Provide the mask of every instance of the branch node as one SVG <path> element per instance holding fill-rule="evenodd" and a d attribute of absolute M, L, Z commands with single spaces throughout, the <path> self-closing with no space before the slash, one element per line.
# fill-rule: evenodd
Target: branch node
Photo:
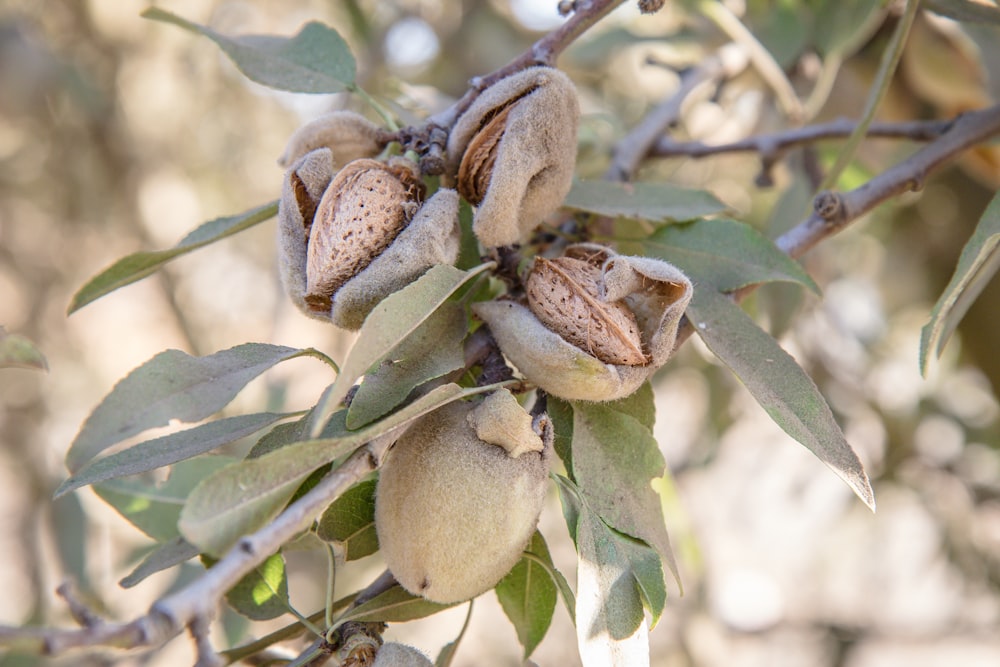
<path fill-rule="evenodd" d="M 247 537 L 242 537 L 238 543 L 238 547 L 241 552 L 246 554 L 252 556 L 256 554 L 256 548 L 252 540 Z"/>
<path fill-rule="evenodd" d="M 560 0 L 557 6 L 557 10 L 560 15 L 564 17 L 572 13 L 576 10 L 576 4 L 575 0 Z"/>
<path fill-rule="evenodd" d="M 819 217 L 828 222 L 836 221 L 841 215 L 843 210 L 843 199 L 840 194 L 830 191 L 823 191 L 817 195 L 814 200 L 813 207 L 815 212 Z"/>

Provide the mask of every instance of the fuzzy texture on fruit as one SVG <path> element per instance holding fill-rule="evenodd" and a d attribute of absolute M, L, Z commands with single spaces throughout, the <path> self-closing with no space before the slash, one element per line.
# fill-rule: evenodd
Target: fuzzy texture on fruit
<path fill-rule="evenodd" d="M 413 282 L 435 264 L 453 264 L 458 257 L 461 233 L 458 216 L 459 198 L 456 191 L 443 188 L 421 204 L 396 195 L 390 197 L 396 212 L 381 210 L 387 202 L 366 203 L 356 196 L 341 211 L 336 205 L 340 200 L 331 194 L 326 211 L 339 219 L 337 225 L 328 225 L 321 252 L 314 251 L 312 272 L 309 259 L 312 231 L 323 201 L 336 180 L 333 154 L 329 148 L 318 148 L 299 158 L 286 173 L 278 215 L 279 271 L 286 291 L 294 304 L 305 314 L 351 330 L 359 329 L 366 317 L 383 298 Z M 380 224 L 389 240 L 368 238 L 363 244 L 339 244 L 331 240 L 351 233 L 354 218 L 365 221 L 364 216 L 353 215 L 367 206 L 375 206 L 390 224 Z M 381 177 L 382 171 L 363 167 L 360 174 L 367 182 L 373 174 Z M 332 280 L 328 278 L 344 265 L 352 268 Z M 324 289 L 317 290 L 317 273 L 330 272 L 319 283 Z M 372 237 L 363 223 L 355 233 Z M 398 221 L 405 221 L 401 229 L 395 229 Z M 356 190 L 359 182 L 355 178 L 351 189 Z M 338 256 L 344 253 L 354 253 L 351 257 Z"/>
<path fill-rule="evenodd" d="M 596 286 L 596 317 L 605 317 L 607 303 L 624 305 L 634 317 L 646 363 L 636 365 L 603 361 L 590 351 L 589 345 L 580 345 L 564 337 L 564 332 L 579 333 L 577 309 L 591 307 L 582 299 L 561 312 L 553 307 L 550 322 L 544 323 L 527 304 L 511 300 L 498 300 L 473 304 L 473 310 L 489 327 L 502 352 L 528 380 L 553 395 L 563 399 L 599 402 L 617 400 L 635 392 L 672 354 L 681 317 L 693 294 L 692 282 L 678 269 L 665 261 L 651 258 L 623 256 L 605 247 L 594 244 L 576 244 L 566 249 L 566 256 L 599 266 L 600 277 Z M 583 320 L 590 321 L 591 315 L 586 315 Z"/>
<path fill-rule="evenodd" d="M 382 130 L 375 124 L 355 112 L 341 110 L 328 113 L 306 124 L 293 133 L 287 142 L 285 150 L 277 162 L 281 167 L 288 168 L 303 156 L 310 152 L 319 148 L 326 148 L 330 150 L 335 164 L 339 168 L 356 159 L 374 157 L 381 152 L 383 145 L 379 140 Z"/>
<path fill-rule="evenodd" d="M 453 402 L 418 420 L 400 437 L 381 468 L 376 495 L 375 521 L 381 551 L 390 570 L 406 590 L 435 602 L 450 603 L 468 600 L 494 587 L 518 561 L 536 526 L 546 492 L 551 451 L 551 428 L 544 429 L 546 436 L 541 452 L 528 448 L 515 458 L 505 448 L 506 436 L 500 444 L 487 443 L 476 435 L 477 418 L 475 402 Z"/>
<path fill-rule="evenodd" d="M 392 642 L 387 642 L 378 650 L 372 667 L 433 667 L 433 664 L 425 654 L 415 648 L 408 645 Z"/>
<path fill-rule="evenodd" d="M 532 67 L 504 78 L 483 91 L 460 117 L 451 131 L 448 142 L 448 173 L 455 177 L 459 193 L 476 207 L 472 230 L 487 249 L 524 242 L 543 219 L 561 205 L 571 187 L 576 158 L 579 105 L 574 85 L 565 74 L 551 67 Z"/>

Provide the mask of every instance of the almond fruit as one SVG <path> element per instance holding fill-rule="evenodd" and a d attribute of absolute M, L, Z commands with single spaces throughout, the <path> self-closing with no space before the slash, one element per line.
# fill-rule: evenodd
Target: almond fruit
<path fill-rule="evenodd" d="M 642 349 L 642 343 L 636 318 L 623 302 L 606 302 L 601 295 L 602 269 L 583 259 L 564 257 L 549 260 L 538 256 L 525 284 L 529 309 L 544 325 L 571 343 L 605 363 L 630 366 L 641 366 L 649 360 Z"/>
<path fill-rule="evenodd" d="M 496 159 L 498 147 L 506 129 L 507 119 L 515 100 L 496 110 L 484 120 L 482 127 L 469 143 L 465 151 L 459 168 L 456 188 L 465 199 L 475 206 L 481 203 L 486 194 Z"/>
<path fill-rule="evenodd" d="M 387 248 L 412 218 L 424 197 L 425 191 L 415 166 L 403 158 L 386 163 L 366 158 L 352 161 L 339 171 L 327 188 L 317 207 L 311 226 L 306 230 L 308 237 L 305 304 L 314 312 L 330 311 L 332 297 L 342 285 L 365 268 L 370 262 Z"/>

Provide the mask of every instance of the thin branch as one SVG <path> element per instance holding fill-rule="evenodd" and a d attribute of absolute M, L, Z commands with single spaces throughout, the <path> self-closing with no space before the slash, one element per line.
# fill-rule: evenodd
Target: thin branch
<path fill-rule="evenodd" d="M 502 67 L 484 76 L 473 78 L 470 82 L 470 88 L 460 100 L 450 107 L 428 119 L 427 123 L 450 128 L 456 119 L 471 105 L 481 92 L 496 82 L 512 74 L 536 65 L 553 66 L 559 55 L 580 36 L 626 0 L 576 0 L 572 17 L 560 26 L 537 41 L 528 49 Z"/>
<path fill-rule="evenodd" d="M 740 152 L 756 152 L 766 159 L 776 159 L 794 147 L 811 144 L 821 141 L 847 137 L 857 128 L 858 122 L 843 118 L 831 122 L 807 126 L 786 131 L 756 135 L 729 143 L 712 145 L 697 141 L 678 142 L 666 136 L 659 139 L 652 147 L 649 153 L 649 157 L 677 157 L 702 158 L 720 154 Z M 915 141 L 930 141 L 938 138 L 950 129 L 955 120 L 935 120 L 931 121 L 889 122 L 874 122 L 868 127 L 866 136 L 872 138 L 908 139 Z"/>
<path fill-rule="evenodd" d="M 828 191 L 821 192 L 814 200 L 814 210 L 808 218 L 776 239 L 776 246 L 790 256 L 798 258 L 827 238 L 835 234 L 882 203 L 905 192 L 920 190 L 928 176 L 963 152 L 1000 134 L 1000 104 L 958 116 L 938 138 L 903 161 L 891 167 L 857 188 L 843 193 Z M 677 346 L 681 345 L 694 332 L 690 322 L 686 321 L 678 333 Z M 732 293 L 733 300 L 739 301 L 759 286 L 751 285 Z"/>
<path fill-rule="evenodd" d="M 57 655 L 74 648 L 93 646 L 113 646 L 123 648 L 159 645 L 175 636 L 189 626 L 198 642 L 200 664 L 213 664 L 201 632 L 206 621 L 214 616 L 219 601 L 226 592 L 291 538 L 309 526 L 318 514 L 350 487 L 379 466 L 396 435 L 386 434 L 357 449 L 342 465 L 328 475 L 269 524 L 255 533 L 244 537 L 220 560 L 202 576 L 181 590 L 155 602 L 147 615 L 126 624 L 100 624 L 92 628 L 74 629 L 0 628 L 0 645 L 31 645 L 42 649 L 46 654 Z"/>
<path fill-rule="evenodd" d="M 747 66 L 748 58 L 743 48 L 735 44 L 729 44 L 697 66 L 684 73 L 677 91 L 651 110 L 642 121 L 615 145 L 612 156 L 612 162 L 603 177 L 608 180 L 621 182 L 631 180 L 641 163 L 650 153 L 660 136 L 679 119 L 682 104 L 695 88 L 705 83 L 735 76 Z"/>

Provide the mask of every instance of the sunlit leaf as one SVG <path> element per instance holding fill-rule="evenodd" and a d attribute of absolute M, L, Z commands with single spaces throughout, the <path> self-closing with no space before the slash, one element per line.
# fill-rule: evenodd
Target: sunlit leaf
<path fill-rule="evenodd" d="M 637 218 L 655 222 L 678 221 L 688 220 L 724 211 L 726 206 L 707 191 L 690 189 L 663 183 L 621 183 L 599 180 L 590 181 L 576 180 L 563 205 L 569 208 L 611 217 Z"/>
<path fill-rule="evenodd" d="M 169 261 L 256 225 L 275 216 L 278 206 L 275 201 L 236 215 L 219 218 L 206 222 L 192 231 L 174 247 L 166 250 L 134 253 L 120 259 L 92 278 L 74 294 L 68 309 L 69 314 L 123 286 L 136 282 L 152 274 Z"/>
<path fill-rule="evenodd" d="M 337 542 L 343 546 L 345 559 L 349 561 L 367 556 L 378 550 L 378 540 L 375 529 L 374 511 L 376 480 L 362 481 L 350 489 L 330 505 L 318 521 L 317 536 L 326 542 Z"/>
<path fill-rule="evenodd" d="M 93 487 L 96 493 L 130 522 L 153 539 L 163 542 L 174 539 L 179 535 L 177 525 L 182 506 L 193 488 L 203 479 L 234 460 L 228 457 L 212 456 L 176 464 L 171 471 L 169 478 L 161 484 L 142 478 L 129 478 L 106 481 Z"/>
<path fill-rule="evenodd" d="M 284 557 L 278 553 L 271 556 L 240 580 L 226 595 L 226 600 L 230 607 L 242 615 L 252 620 L 269 620 L 283 615 L 289 612 L 288 583 Z"/>
<path fill-rule="evenodd" d="M 495 592 L 506 615 L 515 628 L 519 641 L 524 649 L 524 659 L 528 658 L 544 637 L 550 625 L 557 598 L 557 588 L 546 569 L 532 558 L 523 557 L 505 577 L 495 586 Z M 548 548 L 542 535 L 536 531 L 528 545 L 526 550 L 531 552 L 538 558 L 551 562 Z"/>
<path fill-rule="evenodd" d="M 578 552 L 576 611 L 575 617 L 579 651 L 584 667 L 649 665 L 648 631 L 643 609 L 648 602 L 639 581 L 648 586 L 652 582 L 646 575 L 637 573 L 659 560 L 651 548 L 645 547 L 652 558 L 644 558 L 637 563 L 632 560 L 636 554 L 631 547 L 635 542 L 606 525 L 589 506 L 571 481 L 557 476 L 558 485 L 565 515 Z M 660 589 L 663 584 L 661 570 Z"/>
<path fill-rule="evenodd" d="M 4 328 L 0 325 L 0 368 L 18 367 L 44 370 L 48 370 L 47 360 L 44 355 L 40 352 L 32 341 L 20 335 L 7 333 Z"/>
<path fill-rule="evenodd" d="M 167 350 L 158 354 L 120 380 L 88 417 L 67 453 L 66 462 L 71 472 L 77 472 L 88 461 L 108 447 L 142 431 L 167 424 L 172 420 L 191 422 L 206 419 L 225 406 L 250 381 L 277 363 L 304 355 L 313 355 L 314 351 L 257 343 L 248 343 L 202 357 L 193 357 L 179 350 Z"/>
<path fill-rule="evenodd" d="M 922 329 L 920 349 L 920 368 L 925 375 L 931 355 L 939 357 L 948 340 L 972 304 L 1000 268 L 1000 192 L 993 199 L 981 217 L 973 234 L 964 247 L 952 278 L 932 310 L 930 320 Z"/>
<path fill-rule="evenodd" d="M 280 413 L 257 413 L 218 420 L 193 428 L 137 444 L 119 452 L 97 459 L 93 459 L 84 465 L 73 475 L 63 482 L 54 494 L 56 498 L 81 487 L 111 479 L 146 472 L 196 456 L 255 433 L 288 416 Z"/>
<path fill-rule="evenodd" d="M 434 662 L 434 667 L 450 667 L 453 661 L 458 648 L 467 631 L 471 618 L 473 607 L 473 601 L 470 599 L 466 618 L 462 628 L 454 641 L 450 642 L 443 646 Z"/>
<path fill-rule="evenodd" d="M 846 440 L 827 403 L 812 380 L 789 354 L 768 334 L 758 327 L 742 309 L 725 296 L 710 289 L 697 289 L 686 313 L 699 335 L 713 353 L 737 375 L 754 397 L 782 429 L 805 446 L 842 478 L 866 505 L 874 510 L 875 502 L 871 485 L 860 461 Z"/>
<path fill-rule="evenodd" d="M 778 249 L 773 242 L 749 225 L 732 220 L 718 219 L 670 226 L 660 229 L 642 243 L 647 255 L 664 259 L 678 267 L 699 284 L 714 285 L 719 291 L 732 291 L 751 284 L 775 281 L 796 282 L 817 293 L 819 289 L 800 264 Z"/>
<path fill-rule="evenodd" d="M 173 24 L 211 39 L 229 56 L 242 73 L 252 80 L 275 89 L 304 93 L 335 93 L 354 88 L 356 64 L 348 46 L 334 29 L 314 21 L 306 23 L 297 34 L 289 38 L 270 35 L 257 35 L 227 36 L 156 7 L 151 7 L 142 13 L 143 17 Z"/>
<path fill-rule="evenodd" d="M 346 621 L 373 622 L 379 621 L 388 623 L 409 621 L 429 616 L 451 607 L 459 603 L 447 604 L 442 604 L 429 601 L 422 597 L 413 595 L 397 584 L 386 591 L 345 613 L 337 622 L 341 623 Z"/>
<path fill-rule="evenodd" d="M 404 400 L 414 388 L 429 380 L 440 377 L 451 371 L 463 367 L 464 355 L 461 343 L 467 331 L 466 316 L 462 307 L 454 303 L 446 303 L 436 310 L 391 352 L 372 373 L 368 374 L 353 397 L 348 411 L 347 426 L 352 429 L 362 426 L 384 415 Z"/>
<path fill-rule="evenodd" d="M 599 516 L 613 528 L 644 541 L 655 549 L 679 582 L 679 578 L 664 520 L 661 499 L 651 485 L 652 481 L 663 477 L 665 462 L 650 428 L 626 412 L 619 410 L 614 403 L 606 404 L 575 402 L 573 436 L 573 475 L 580 493 Z M 657 618 L 662 610 L 662 606 L 651 611 Z"/>
<path fill-rule="evenodd" d="M 133 571 L 118 583 L 123 588 L 133 587 L 151 575 L 187 561 L 198 555 L 198 549 L 179 536 L 160 545 L 146 556 Z"/>
<path fill-rule="evenodd" d="M 462 271 L 447 265 L 434 266 L 417 280 L 383 300 L 366 319 L 352 348 L 333 386 L 325 395 L 315 411 L 311 434 L 316 435 L 325 421 L 346 396 L 358 379 L 387 355 L 426 320 L 453 294 L 463 285 L 493 265 L 485 264 L 468 271 Z"/>
<path fill-rule="evenodd" d="M 245 460 L 221 470 L 203 481 L 191 494 L 182 512 L 180 523 L 181 534 L 204 552 L 215 555 L 223 553 L 242 536 L 264 525 L 277 515 L 303 481 L 316 469 L 378 436 L 384 435 L 445 404 L 458 399 L 497 389 L 499 384 L 464 389 L 455 384 L 447 384 L 437 388 L 380 421 L 353 432 L 344 431 L 343 419 L 346 411 L 336 412 L 332 419 L 340 422 L 326 430 L 341 432 L 341 436 L 295 442 L 254 459 Z"/>

